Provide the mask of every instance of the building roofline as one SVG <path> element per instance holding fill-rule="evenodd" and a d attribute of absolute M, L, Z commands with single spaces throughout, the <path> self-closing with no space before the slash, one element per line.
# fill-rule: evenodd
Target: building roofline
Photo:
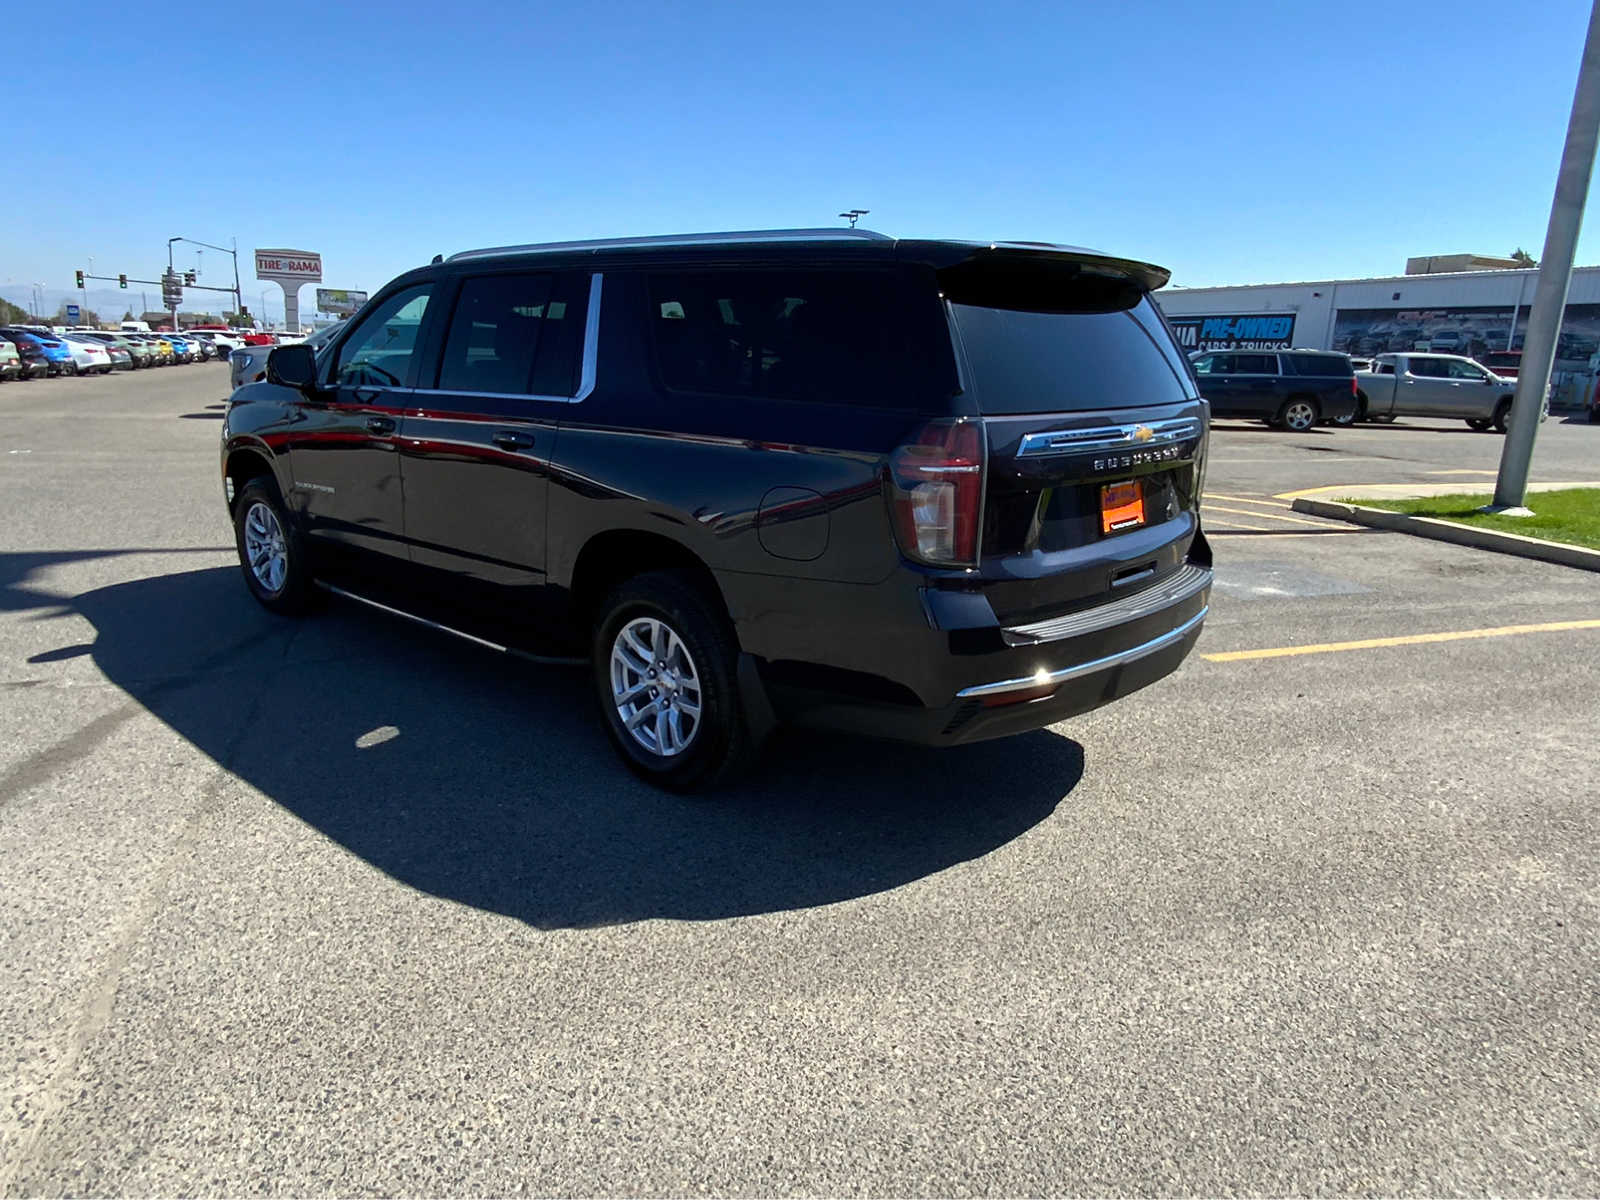
<path fill-rule="evenodd" d="M 1413 282 L 1423 280 L 1518 276 L 1523 277 L 1537 273 L 1538 268 L 1514 268 L 1435 273 L 1419 275 L 1401 275 L 1331 279 L 1278 281 L 1217 285 L 1203 285 L 1188 287 L 1181 285 L 1170 285 L 1161 291 L 1180 292 L 1224 291 L 1272 287 L 1307 287 L 1367 283 Z M 1574 272 L 1600 270 L 1600 264 L 1574 267 Z"/>

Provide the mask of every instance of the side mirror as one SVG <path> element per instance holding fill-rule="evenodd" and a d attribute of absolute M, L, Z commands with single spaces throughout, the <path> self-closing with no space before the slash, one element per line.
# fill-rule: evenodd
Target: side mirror
<path fill-rule="evenodd" d="M 308 394 L 314 389 L 316 382 L 316 370 L 315 355 L 312 348 L 303 344 L 293 344 L 274 348 L 269 353 L 266 365 L 267 382 L 293 388 Z"/>

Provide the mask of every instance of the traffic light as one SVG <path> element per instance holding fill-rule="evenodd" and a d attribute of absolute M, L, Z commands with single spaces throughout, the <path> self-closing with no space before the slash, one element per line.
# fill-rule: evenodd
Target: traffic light
<path fill-rule="evenodd" d="M 118 275 L 119 287 L 123 289 L 126 289 L 128 285 L 126 273 Z"/>
<path fill-rule="evenodd" d="M 85 273 L 81 268 L 75 271 L 76 282 L 75 287 L 80 290 L 84 289 L 85 283 Z"/>
<path fill-rule="evenodd" d="M 184 281 L 186 285 L 194 285 L 197 277 L 195 271 L 190 270 L 184 272 Z"/>
<path fill-rule="evenodd" d="M 240 305 L 239 314 L 242 317 L 246 317 L 250 316 L 248 307 L 244 305 Z"/>

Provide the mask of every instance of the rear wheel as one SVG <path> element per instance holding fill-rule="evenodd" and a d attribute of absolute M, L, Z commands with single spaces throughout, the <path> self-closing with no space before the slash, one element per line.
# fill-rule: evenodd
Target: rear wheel
<path fill-rule="evenodd" d="M 1292 397 L 1285 402 L 1273 423 L 1292 432 L 1304 432 L 1313 428 L 1318 422 L 1318 407 L 1315 401 L 1304 397 Z"/>
<path fill-rule="evenodd" d="M 1368 414 L 1368 419 L 1373 422 L 1387 424 L 1393 423 L 1396 419 L 1396 415 L 1392 413 L 1384 413 L 1382 414 Z"/>
<path fill-rule="evenodd" d="M 1493 426 L 1496 432 L 1503 434 L 1507 433 L 1511 404 L 1509 400 L 1502 400 L 1496 408 L 1492 421 Z"/>
<path fill-rule="evenodd" d="M 644 573 L 620 585 L 602 604 L 592 646 L 595 684 L 609 738 L 624 763 L 639 777 L 674 792 L 709 790 L 733 778 L 752 758 L 756 746 L 743 709 L 737 681 L 738 644 L 726 617 L 693 573 L 669 570 Z"/>

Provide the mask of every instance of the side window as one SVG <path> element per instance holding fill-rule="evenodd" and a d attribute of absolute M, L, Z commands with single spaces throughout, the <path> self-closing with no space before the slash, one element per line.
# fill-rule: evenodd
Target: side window
<path fill-rule="evenodd" d="M 1428 358 L 1411 358 L 1409 370 L 1413 376 L 1433 378 L 1447 377 L 1448 373 L 1440 360 Z"/>
<path fill-rule="evenodd" d="M 339 348 L 337 361 L 334 366 L 333 381 L 338 386 L 393 387 L 405 385 L 419 329 L 431 295 L 432 284 L 423 284 L 397 292 L 363 318 L 361 324 Z"/>
<path fill-rule="evenodd" d="M 1395 375 L 1395 364 L 1392 362 L 1383 362 L 1376 365 L 1376 373 L 1382 375 Z"/>
<path fill-rule="evenodd" d="M 1236 354 L 1234 358 L 1234 372 L 1240 374 L 1268 375 L 1277 374 L 1277 365 L 1275 356 L 1259 354 Z"/>
<path fill-rule="evenodd" d="M 1487 378 L 1486 373 L 1473 363 L 1454 361 L 1447 361 L 1446 364 L 1451 378 L 1455 379 L 1480 382 Z"/>
<path fill-rule="evenodd" d="M 649 279 L 649 314 L 660 380 L 667 389 L 728 395 L 895 407 L 924 407 L 935 390 L 948 396 L 956 384 L 948 328 L 932 287 L 920 291 L 894 271 L 797 271 L 681 272 L 655 275 Z"/>
<path fill-rule="evenodd" d="M 465 279 L 452 317 L 440 369 L 438 385 L 441 390 L 487 393 L 528 394 L 553 284 L 552 274 L 502 275 Z"/>

